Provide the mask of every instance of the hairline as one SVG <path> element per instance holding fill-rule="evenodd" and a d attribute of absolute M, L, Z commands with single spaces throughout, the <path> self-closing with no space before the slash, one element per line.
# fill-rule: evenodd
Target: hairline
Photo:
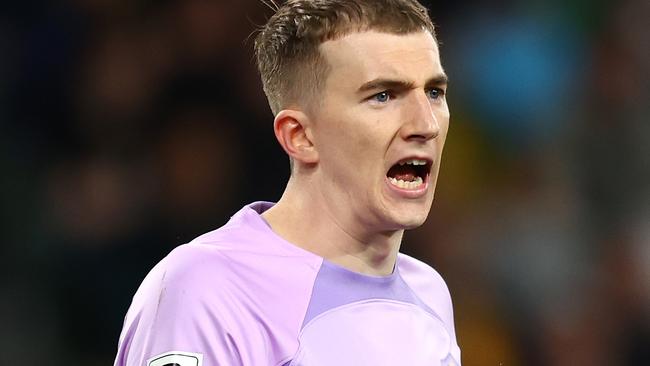
<path fill-rule="evenodd" d="M 274 112 L 275 115 L 285 109 L 291 109 L 295 108 L 309 113 L 313 112 L 318 105 L 313 104 L 321 99 L 317 98 L 324 91 L 331 71 L 331 67 L 322 48 L 325 43 L 340 40 L 353 34 L 361 34 L 370 32 L 374 32 L 382 34 L 403 36 L 421 33 L 428 33 L 432 38 L 437 47 L 438 41 L 436 36 L 430 30 L 425 27 L 404 32 L 384 30 L 380 27 L 376 27 L 368 25 L 359 25 L 349 27 L 331 37 L 320 42 L 316 48 L 314 63 L 310 64 L 304 60 L 298 62 L 296 66 L 296 72 L 303 75 L 311 69 L 316 76 L 315 78 L 302 76 L 300 82 L 310 81 L 311 85 L 297 87 L 293 90 L 304 90 L 303 98 L 292 98 L 295 100 L 285 101 L 284 106 L 279 106 L 278 110 Z M 322 67 L 319 71 L 319 66 Z"/>

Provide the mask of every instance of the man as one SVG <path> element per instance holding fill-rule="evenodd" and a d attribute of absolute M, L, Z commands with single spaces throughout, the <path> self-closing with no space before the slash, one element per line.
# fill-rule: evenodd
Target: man
<path fill-rule="evenodd" d="M 216 365 L 460 365 L 460 351 L 456 341 L 449 291 L 441 277 L 431 267 L 398 252 L 404 231 L 424 223 L 432 203 L 449 117 L 445 94 L 448 81 L 441 66 L 434 29 L 425 9 L 414 0 L 291 0 L 281 6 L 258 35 L 255 45 L 264 88 L 275 116 L 274 129 L 278 141 L 291 159 L 292 173 L 283 196 L 276 205 L 259 201 L 241 209 L 226 225 L 174 250 L 152 270 L 140 287 L 127 314 L 115 365 L 181 366 Z"/>

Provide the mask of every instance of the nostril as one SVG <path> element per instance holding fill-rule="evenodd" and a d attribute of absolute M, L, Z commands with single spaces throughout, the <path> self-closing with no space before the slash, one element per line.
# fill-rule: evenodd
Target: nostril
<path fill-rule="evenodd" d="M 432 129 L 425 131 L 424 130 L 409 134 L 407 137 L 408 140 L 423 141 L 427 141 L 436 138 L 439 134 L 439 128 L 434 128 L 436 129 Z"/>

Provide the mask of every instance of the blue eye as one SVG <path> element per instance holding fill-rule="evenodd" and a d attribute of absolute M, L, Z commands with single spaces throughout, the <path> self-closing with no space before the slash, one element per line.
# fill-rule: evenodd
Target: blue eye
<path fill-rule="evenodd" d="M 434 99 L 434 100 L 439 98 L 444 94 L 443 90 L 435 88 L 428 90 L 427 93 L 429 97 L 429 98 Z"/>
<path fill-rule="evenodd" d="M 390 94 L 386 91 L 375 94 L 373 97 L 377 102 L 384 103 L 390 100 Z"/>

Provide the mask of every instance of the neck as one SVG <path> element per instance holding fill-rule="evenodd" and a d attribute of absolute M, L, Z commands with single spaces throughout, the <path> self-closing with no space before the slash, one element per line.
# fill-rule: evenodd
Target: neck
<path fill-rule="evenodd" d="M 264 218 L 276 233 L 284 239 L 329 261 L 353 271 L 365 274 L 382 276 L 392 274 L 403 234 L 403 230 L 378 232 L 366 227 L 360 222 L 354 222 L 354 215 L 343 216 L 335 214 L 330 207 L 331 203 L 319 194 L 301 187 L 314 187 L 304 182 L 297 184 L 292 176 L 283 195 L 276 205 L 262 214 Z"/>

